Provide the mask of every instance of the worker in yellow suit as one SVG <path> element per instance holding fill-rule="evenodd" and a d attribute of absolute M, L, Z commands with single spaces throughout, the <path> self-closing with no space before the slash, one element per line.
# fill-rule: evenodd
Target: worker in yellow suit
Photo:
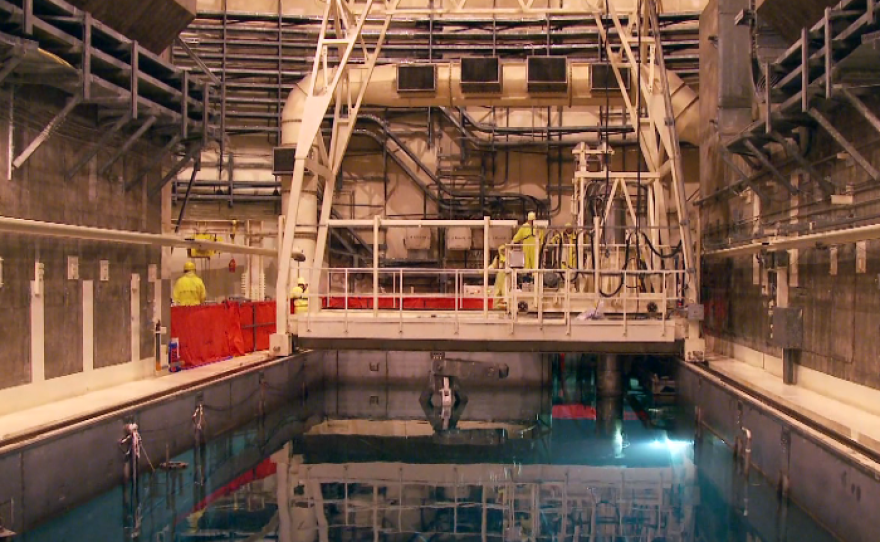
<path fill-rule="evenodd" d="M 536 217 L 536 212 L 528 212 L 527 222 L 519 228 L 512 240 L 512 244 L 521 244 L 524 255 L 524 269 L 529 270 L 533 270 L 538 268 L 538 258 L 537 249 L 541 245 L 544 232 L 536 228 L 534 224 Z"/>
<path fill-rule="evenodd" d="M 184 266 L 184 275 L 179 278 L 174 285 L 173 294 L 173 300 L 176 305 L 185 306 L 195 306 L 204 303 L 206 298 L 206 291 L 205 286 L 201 278 L 196 275 L 196 265 L 191 261 L 187 261 Z"/>
<path fill-rule="evenodd" d="M 300 277 L 297 280 L 297 286 L 291 290 L 291 297 L 294 301 L 294 314 L 304 314 L 308 312 L 309 304 L 307 293 L 308 286 L 304 278 Z"/>
<path fill-rule="evenodd" d="M 506 305 L 506 301 L 504 298 L 507 288 L 506 255 L 506 245 L 500 245 L 498 252 L 488 269 L 500 270 L 495 275 L 493 294 L 494 300 L 494 308 L 503 309 Z"/>
<path fill-rule="evenodd" d="M 550 245 L 554 250 L 559 248 L 559 261 L 560 269 L 577 269 L 577 237 L 571 223 L 566 223 L 564 231 L 556 233 L 551 239 Z"/>

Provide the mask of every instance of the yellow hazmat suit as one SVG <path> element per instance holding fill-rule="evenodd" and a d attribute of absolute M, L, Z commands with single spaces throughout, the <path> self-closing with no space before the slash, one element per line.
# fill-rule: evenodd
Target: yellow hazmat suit
<path fill-rule="evenodd" d="M 195 306 L 204 303 L 206 298 L 206 290 L 203 281 L 196 275 L 195 271 L 188 271 L 176 281 L 173 291 L 173 300 L 176 305 L 185 306 Z"/>
<path fill-rule="evenodd" d="M 551 249 L 554 250 L 561 245 L 560 258 L 559 264 L 561 269 L 577 269 L 577 258 L 576 253 L 577 235 L 572 231 L 567 230 L 565 231 L 556 233 L 551 240 L 549 244 Z"/>
<path fill-rule="evenodd" d="M 493 295 L 496 298 L 494 302 L 496 307 L 502 308 L 506 302 L 503 298 L 507 289 L 507 282 L 508 278 L 506 270 L 506 248 L 503 244 L 499 249 L 499 253 L 494 259 L 489 268 L 499 270 L 495 277 Z"/>
<path fill-rule="evenodd" d="M 532 223 L 528 222 L 520 227 L 511 241 L 514 244 L 521 244 L 524 255 L 524 269 L 533 270 L 538 268 L 537 249 L 540 245 L 543 236 L 543 232 L 532 225 Z"/>
<path fill-rule="evenodd" d="M 296 287 L 292 288 L 290 297 L 294 300 L 294 314 L 303 314 L 308 313 L 309 301 L 306 294 L 307 286 L 302 278 L 300 278 Z"/>

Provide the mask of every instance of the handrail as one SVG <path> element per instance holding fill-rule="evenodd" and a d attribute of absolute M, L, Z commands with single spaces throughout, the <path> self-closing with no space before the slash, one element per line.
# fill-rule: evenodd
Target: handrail
<path fill-rule="evenodd" d="M 646 325 L 653 323 L 662 328 L 661 335 L 666 336 L 668 319 L 681 299 L 678 287 L 686 271 L 678 269 L 643 270 L 613 269 L 482 269 L 389 268 L 361 267 L 357 268 L 322 268 L 303 271 L 308 283 L 315 284 L 315 276 L 327 276 L 319 283 L 327 286 L 316 292 L 305 292 L 311 308 L 304 319 L 307 331 L 311 331 L 312 319 L 319 313 L 337 314 L 340 308 L 346 334 L 352 320 L 362 321 L 368 313 L 377 321 L 388 321 L 389 316 L 397 321 L 399 333 L 403 334 L 408 319 L 406 314 L 416 314 L 425 309 L 407 307 L 407 300 L 415 299 L 452 301 L 443 308 L 435 308 L 430 318 L 453 323 L 454 334 L 458 334 L 462 323 L 494 323 L 509 322 L 511 334 L 520 326 L 564 326 L 569 337 L 577 326 L 602 324 L 622 326 L 624 338 L 633 324 Z M 406 277 L 446 276 L 453 286 L 451 293 L 405 291 Z M 511 288 L 499 297 L 482 286 L 486 273 L 494 275 L 508 272 Z M 586 287 L 586 280 L 595 277 L 624 281 L 617 295 L 605 296 L 598 282 Z M 351 278 L 360 275 L 374 279 L 374 287 L 352 292 Z M 563 277 L 562 287 L 547 289 L 544 278 L 551 273 Z M 531 276 L 533 281 L 531 289 L 515 287 L 522 276 Z M 371 300 L 368 306 L 352 307 L 352 299 Z M 380 287 L 380 278 L 390 278 L 391 292 Z M 465 287 L 470 279 L 482 291 L 472 292 Z M 342 306 L 324 308 L 325 301 L 329 304 L 342 297 Z M 524 316 L 519 303 L 526 303 L 530 309 L 530 316 Z M 639 286 L 647 283 L 652 291 L 641 292 Z M 490 301 L 494 310 L 484 312 Z M 383 301 L 391 300 L 390 305 L 381 307 Z M 338 278 L 342 278 L 344 284 L 338 286 Z"/>

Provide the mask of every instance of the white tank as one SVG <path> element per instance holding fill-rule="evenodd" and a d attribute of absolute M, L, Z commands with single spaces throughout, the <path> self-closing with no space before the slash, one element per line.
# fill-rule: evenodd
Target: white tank
<path fill-rule="evenodd" d="M 429 250 L 431 247 L 431 242 L 432 238 L 431 233 L 431 229 L 426 227 L 412 227 L 406 229 L 405 239 L 404 239 L 406 250 Z"/>
<path fill-rule="evenodd" d="M 447 250 L 455 250 L 459 251 L 464 250 L 470 250 L 472 243 L 472 230 L 468 227 L 449 227 L 446 231 L 446 246 Z"/>

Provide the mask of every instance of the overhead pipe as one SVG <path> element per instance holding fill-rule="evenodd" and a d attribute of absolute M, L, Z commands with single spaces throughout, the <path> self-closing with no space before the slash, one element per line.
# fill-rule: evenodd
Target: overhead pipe
<path fill-rule="evenodd" d="M 154 234 L 123 230 L 116 230 L 39 221 L 0 216 L 0 233 L 7 233 L 82 240 L 160 246 L 167 246 L 203 250 L 212 250 L 227 253 L 277 257 L 277 250 L 275 249 L 204 240 L 187 239 L 176 235 Z M 301 262 L 304 257 L 301 251 L 294 250 L 292 258 Z"/>

